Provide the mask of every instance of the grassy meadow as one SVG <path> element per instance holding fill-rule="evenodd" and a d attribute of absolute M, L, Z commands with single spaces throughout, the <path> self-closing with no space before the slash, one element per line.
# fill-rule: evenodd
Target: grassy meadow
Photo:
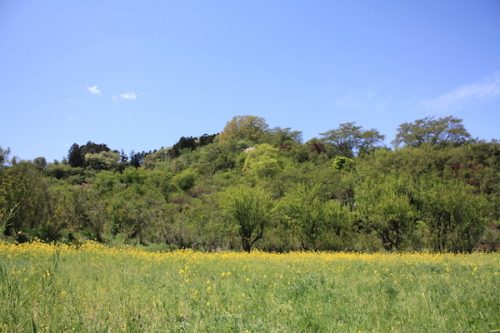
<path fill-rule="evenodd" d="M 93 243 L 86 243 L 78 248 L 62 245 L 35 243 L 19 245 L 0 243 L 0 332 L 488 332 L 500 329 L 500 254 L 368 254 L 346 253 L 297 253 L 277 254 L 257 252 L 248 253 L 203 253 L 190 251 L 150 252 L 135 248 L 109 248 Z"/>

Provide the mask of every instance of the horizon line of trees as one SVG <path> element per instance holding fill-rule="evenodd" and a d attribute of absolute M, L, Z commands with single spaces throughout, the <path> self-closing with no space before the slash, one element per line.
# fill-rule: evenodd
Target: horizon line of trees
<path fill-rule="evenodd" d="M 365 129 L 353 122 L 344 123 L 303 144 L 301 132 L 286 128 L 270 128 L 262 117 L 237 115 L 217 134 L 181 138 L 172 147 L 149 151 L 125 153 L 90 141 L 83 145 L 73 144 L 62 162 L 48 163 L 42 156 L 28 162 L 9 157 L 10 150 L 0 148 L 0 231 L 5 239 L 24 241 L 36 237 L 46 241 L 73 241 L 79 239 L 91 239 L 112 244 L 127 243 L 161 246 L 166 248 L 237 249 L 249 251 L 253 248 L 275 251 L 301 250 L 400 251 L 408 250 L 469 251 L 476 249 L 497 250 L 499 245 L 500 187 L 500 144 L 496 141 L 473 140 L 460 119 L 452 116 L 438 118 L 428 117 L 400 125 L 393 143 L 394 150 L 383 145 L 384 136 L 375 129 Z"/>

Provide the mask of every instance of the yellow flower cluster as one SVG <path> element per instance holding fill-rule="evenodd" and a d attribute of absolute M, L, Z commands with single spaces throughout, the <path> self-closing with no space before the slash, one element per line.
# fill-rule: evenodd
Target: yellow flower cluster
<path fill-rule="evenodd" d="M 93 241 L 87 241 L 77 246 L 65 244 L 51 244 L 39 242 L 16 244 L 0 242 L 0 254 L 14 258 L 18 256 L 28 255 L 33 256 L 44 256 L 57 253 L 63 256 L 81 253 L 90 253 L 102 256 L 120 256 L 131 257 L 151 262 L 178 259 L 187 263 L 192 262 L 211 260 L 217 261 L 236 260 L 242 261 L 249 260 L 291 262 L 306 262 L 317 261 L 327 263 L 358 261 L 364 262 L 403 263 L 414 264 L 425 262 L 445 263 L 449 261 L 458 262 L 469 264 L 472 256 L 476 257 L 475 266 L 481 265 L 482 260 L 480 260 L 482 256 L 490 256 L 489 263 L 493 254 L 473 253 L 475 254 L 431 253 L 426 252 L 412 253 L 363 253 L 341 252 L 303 252 L 275 253 L 256 251 L 250 253 L 242 252 L 217 252 L 211 253 L 188 250 L 180 250 L 168 252 L 154 252 L 134 247 L 109 247 Z M 494 254 L 494 262 L 500 265 L 500 254 Z M 223 272 L 220 277 L 228 277 L 232 272 Z M 186 274 L 186 268 L 179 270 L 180 275 Z"/>

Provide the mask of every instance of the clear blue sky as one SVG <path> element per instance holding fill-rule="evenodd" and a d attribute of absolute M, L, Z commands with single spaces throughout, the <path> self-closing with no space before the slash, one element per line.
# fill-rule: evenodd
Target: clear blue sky
<path fill-rule="evenodd" d="M 332 1 L 304 0 L 192 1 L 186 0 L 142 1 L 31 1 L 1 0 L 0 8 L 0 146 L 11 148 L 13 154 L 25 159 L 44 156 L 50 161 L 64 157 L 73 142 L 83 144 L 89 140 L 128 152 L 153 149 L 174 144 L 180 136 L 196 136 L 220 131 L 233 116 L 250 114 L 264 117 L 270 126 L 291 127 L 302 132 L 306 140 L 348 121 L 354 121 L 366 128 L 376 128 L 392 141 L 398 124 L 431 115 L 444 116 L 451 114 L 461 118 L 473 136 L 487 139 L 500 138 L 500 0 Z"/>

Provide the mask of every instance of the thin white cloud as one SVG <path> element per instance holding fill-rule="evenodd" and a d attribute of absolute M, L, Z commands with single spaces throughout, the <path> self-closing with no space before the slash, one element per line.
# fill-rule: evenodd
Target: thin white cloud
<path fill-rule="evenodd" d="M 439 109 L 440 108 L 447 108 L 452 106 L 459 107 L 468 102 L 479 102 L 500 97 L 500 74 L 497 74 L 481 80 L 481 81 L 474 83 L 465 85 L 458 87 L 451 91 L 435 98 L 428 100 L 422 101 L 422 104 L 426 107 Z"/>
<path fill-rule="evenodd" d="M 120 96 L 122 99 L 129 100 L 134 100 L 138 98 L 138 96 L 136 92 L 132 91 L 133 92 L 127 92 L 120 94 Z"/>
<path fill-rule="evenodd" d="M 88 86 L 87 89 L 91 94 L 96 95 L 101 95 L 101 91 L 99 89 L 97 85 L 93 85 L 95 86 Z"/>
<path fill-rule="evenodd" d="M 113 101 L 117 102 L 117 101 L 121 100 L 125 100 L 132 101 L 138 99 L 139 95 L 134 91 L 130 91 L 128 92 L 124 92 L 118 95 L 112 97 Z"/>

